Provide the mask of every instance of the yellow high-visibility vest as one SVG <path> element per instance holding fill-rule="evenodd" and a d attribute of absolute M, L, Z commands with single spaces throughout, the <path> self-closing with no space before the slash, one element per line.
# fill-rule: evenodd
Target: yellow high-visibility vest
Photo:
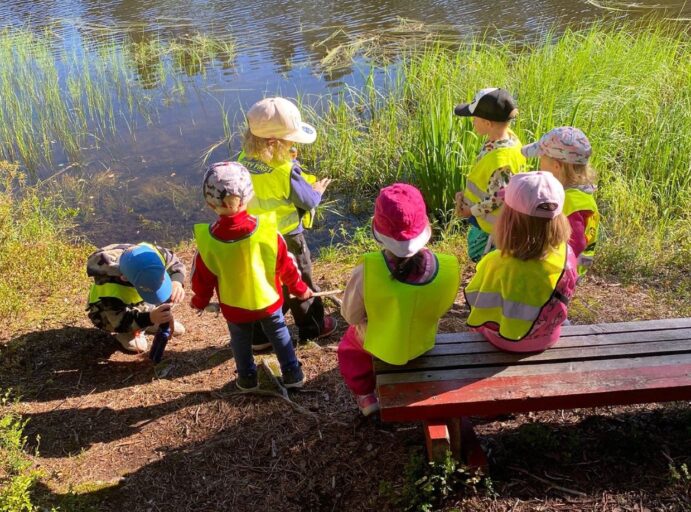
<path fill-rule="evenodd" d="M 522 170 L 525 165 L 526 160 L 521 151 L 521 146 L 520 142 L 512 147 L 498 148 L 488 152 L 474 163 L 466 179 L 466 184 L 463 197 L 473 204 L 477 204 L 489 198 L 487 191 L 491 177 L 496 170 L 503 167 L 509 167 L 512 173 L 516 174 Z M 476 218 L 481 229 L 486 232 L 491 234 L 500 213 L 499 208 L 492 212 Z"/>
<path fill-rule="evenodd" d="M 280 297 L 275 288 L 275 274 L 278 246 L 278 234 L 274 216 L 269 214 L 258 217 L 256 229 L 245 238 L 229 241 L 222 241 L 211 235 L 209 224 L 197 224 L 194 228 L 195 238 L 200 256 L 209 270 L 217 276 L 219 300 L 226 305 L 253 311 L 265 308 L 275 303 Z"/>
<path fill-rule="evenodd" d="M 88 304 L 98 303 L 101 299 L 106 297 L 119 299 L 126 305 L 131 306 L 145 301 L 139 294 L 134 286 L 126 282 L 119 283 L 113 282 L 108 282 L 101 284 L 93 283 L 89 291 Z M 146 246 L 154 250 L 165 266 L 165 258 L 153 245 L 146 243 L 139 244 L 140 245 Z"/>
<path fill-rule="evenodd" d="M 258 163 L 250 173 L 255 195 L 248 206 L 248 213 L 255 215 L 263 215 L 271 212 L 275 214 L 278 230 L 282 234 L 287 234 L 299 227 L 300 219 L 296 206 L 291 202 L 290 196 L 291 189 L 290 182 L 293 164 L 291 160 L 274 167 Z"/>
<path fill-rule="evenodd" d="M 367 316 L 367 328 L 363 347 L 376 357 L 390 364 L 402 365 L 429 350 L 434 346 L 439 320 L 453 304 L 457 293 L 460 281 L 459 261 L 453 256 L 445 255 L 436 255 L 438 272 L 428 283 L 410 284 L 402 282 L 394 278 L 382 252 L 367 253 L 363 258 L 364 268 L 364 299 Z"/>
<path fill-rule="evenodd" d="M 564 215 L 568 216 L 577 211 L 589 211 L 594 212 L 588 217 L 584 232 L 586 241 L 585 249 L 577 256 L 578 264 L 577 268 L 579 276 L 583 276 L 592 265 L 599 233 L 600 216 L 597 205 L 592 193 L 586 192 L 577 188 L 565 188 L 565 200 L 563 210 Z"/>
<path fill-rule="evenodd" d="M 519 341 L 528 335 L 543 308 L 551 299 L 566 268 L 567 260 L 567 244 L 564 243 L 542 260 L 522 260 L 509 256 L 503 256 L 499 250 L 488 253 L 477 265 L 476 273 L 464 291 L 466 299 L 471 311 L 466 324 L 471 327 L 479 327 L 492 322 L 499 326 L 499 334 L 504 338 L 511 341 Z"/>

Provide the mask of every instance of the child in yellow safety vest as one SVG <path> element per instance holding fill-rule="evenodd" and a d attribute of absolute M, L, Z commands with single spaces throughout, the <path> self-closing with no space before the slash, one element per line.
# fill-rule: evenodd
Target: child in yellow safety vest
<path fill-rule="evenodd" d="M 592 264 L 598 236 L 600 217 L 594 195 L 596 189 L 594 173 L 588 164 L 592 151 L 589 140 L 581 130 L 573 127 L 560 127 L 552 130 L 540 138 L 538 142 L 522 147 L 522 153 L 527 157 L 539 157 L 540 170 L 551 172 L 565 187 L 564 213 L 568 218 L 572 231 L 569 243 L 578 260 L 578 272 L 582 277 Z"/>
<path fill-rule="evenodd" d="M 473 164 L 467 177 L 464 191 L 456 193 L 456 214 L 461 217 L 467 219 L 470 225 L 468 233 L 468 253 L 471 260 L 476 262 L 491 249 L 492 243 L 490 238 L 503 202 L 501 192 L 513 174 L 521 171 L 525 164 L 525 159 L 521 153 L 521 143 L 510 127 L 510 123 L 516 116 L 518 112 L 515 101 L 506 90 L 495 88 L 487 88 L 479 91 L 470 103 L 457 105 L 454 112 L 457 116 L 472 117 L 475 132 L 487 138 Z"/>
<path fill-rule="evenodd" d="M 252 353 L 252 342 L 259 332 L 271 343 L 281 366 L 284 385 L 288 388 L 299 388 L 304 384 L 304 376 L 293 347 L 292 340 L 281 309 L 284 301 L 282 284 L 299 300 L 308 300 L 313 294 L 301 277 L 294 260 L 289 254 L 284 239 L 278 232 L 274 215 L 269 213 L 258 217 L 248 214 L 247 207 L 253 195 L 253 189 L 249 171 L 238 162 L 222 162 L 211 165 L 204 177 L 203 190 L 206 203 L 219 217 L 213 225 L 197 224 L 194 230 L 198 250 L 195 256 L 191 280 L 192 289 L 195 294 L 191 302 L 193 308 L 203 310 L 208 304 L 215 291 L 219 299 L 221 311 L 228 324 L 231 335 L 231 345 L 238 375 L 236 386 L 244 392 L 258 388 L 257 372 Z"/>
<path fill-rule="evenodd" d="M 173 322 L 173 335 L 184 334 L 184 326 L 173 318 L 170 302 L 179 304 L 185 297 L 184 287 L 185 269 L 183 264 L 170 250 L 141 242 L 141 244 L 112 244 L 101 248 L 90 255 L 87 261 L 87 274 L 94 279 L 89 293 L 87 310 L 89 318 L 97 328 L 112 332 L 125 351 L 139 353 L 147 351 L 148 343 L 145 333 L 155 333 L 159 325 Z"/>
<path fill-rule="evenodd" d="M 313 291 L 319 291 L 312 278 L 312 266 L 310 252 L 303 230 L 311 227 L 314 212 L 331 180 L 327 179 L 318 180 L 313 176 L 304 172 L 297 160 L 297 151 L 294 147 L 295 143 L 311 144 L 316 138 L 316 129 L 303 121 L 298 108 L 287 99 L 276 97 L 264 99 L 254 104 L 246 113 L 248 128 L 244 136 L 243 151 L 247 159 L 243 160 L 251 174 L 255 196 L 249 207 L 249 212 L 258 216 L 269 211 L 275 214 L 279 231 L 284 237 L 290 253 L 294 256 L 303 279 Z M 321 298 L 316 297 L 306 301 L 287 298 L 283 311 L 291 310 L 301 340 L 324 337 L 336 330 L 336 319 L 326 316 Z M 255 340 L 254 349 L 269 348 L 267 341 L 260 338 Z"/>
<path fill-rule="evenodd" d="M 515 352 L 530 352 L 544 350 L 557 342 L 577 280 L 576 259 L 568 243 L 571 231 L 568 221 L 562 212 L 564 203 L 564 189 L 557 179 L 548 172 L 538 171 L 513 175 L 505 191 L 505 204 L 494 231 L 497 250 L 490 252 L 478 263 L 475 275 L 465 289 L 465 297 L 471 311 L 467 321 L 468 326 L 481 333 L 490 343 L 503 350 Z"/>
<path fill-rule="evenodd" d="M 350 325 L 338 346 L 339 369 L 348 387 L 354 394 L 362 414 L 366 416 L 378 410 L 379 406 L 375 392 L 373 356 L 390 364 L 401 365 L 431 349 L 434 345 L 439 320 L 453 304 L 458 291 L 460 276 L 458 261 L 454 256 L 435 254 L 425 247 L 432 234 L 424 201 L 418 189 L 407 184 L 395 184 L 381 190 L 376 202 L 372 228 L 374 237 L 384 246 L 384 251 L 365 254 L 360 263 L 353 271 L 344 293 L 342 308 L 342 315 Z"/>

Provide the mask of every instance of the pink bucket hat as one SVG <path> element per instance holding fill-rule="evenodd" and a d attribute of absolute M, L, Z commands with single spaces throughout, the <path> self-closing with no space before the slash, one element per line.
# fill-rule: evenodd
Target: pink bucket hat
<path fill-rule="evenodd" d="M 381 190 L 375 202 L 375 210 L 372 226 L 375 239 L 395 255 L 402 258 L 411 257 L 424 247 L 431 237 L 431 229 L 427 215 L 425 202 L 419 190 L 413 186 L 406 184 L 396 183 Z"/>
<path fill-rule="evenodd" d="M 316 131 L 314 127 L 302 121 L 301 115 L 296 105 L 284 98 L 277 97 L 263 99 L 257 102 L 249 109 L 246 115 L 250 132 L 257 137 L 280 139 L 300 143 L 310 144 L 316 140 Z"/>
<path fill-rule="evenodd" d="M 522 147 L 521 151 L 524 156 L 529 157 L 547 156 L 559 161 L 573 164 L 584 165 L 588 163 L 592 150 L 589 140 L 583 132 L 577 128 L 568 126 L 555 128 L 544 135 L 536 142 Z"/>
<path fill-rule="evenodd" d="M 520 173 L 512 176 L 504 192 L 504 202 L 512 209 L 529 216 L 552 219 L 562 213 L 565 196 L 563 186 L 551 173 L 542 171 Z"/>

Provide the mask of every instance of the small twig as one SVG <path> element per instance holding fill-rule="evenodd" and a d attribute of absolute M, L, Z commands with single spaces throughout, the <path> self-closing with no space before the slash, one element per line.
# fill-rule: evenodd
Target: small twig
<path fill-rule="evenodd" d="M 573 495 L 584 497 L 588 495 L 584 492 L 571 489 L 561 486 L 549 480 L 545 479 L 533 474 L 528 471 L 518 467 L 513 466 L 509 466 L 509 469 L 521 472 L 545 484 L 549 485 L 553 488 Z"/>
<path fill-rule="evenodd" d="M 291 401 L 289 397 L 287 389 L 283 385 L 278 378 L 278 374 L 280 374 L 280 369 L 276 361 L 270 360 L 266 358 L 262 360 L 261 366 L 278 389 L 284 399 Z"/>

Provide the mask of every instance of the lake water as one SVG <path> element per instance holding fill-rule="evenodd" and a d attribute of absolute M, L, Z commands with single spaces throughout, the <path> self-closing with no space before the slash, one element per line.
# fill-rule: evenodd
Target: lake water
<path fill-rule="evenodd" d="M 147 239 L 170 242 L 191 238 L 191 224 L 211 219 L 199 202 L 198 186 L 203 169 L 202 154 L 224 136 L 222 110 L 226 112 L 234 129 L 240 124 L 243 109 L 265 95 L 305 96 L 334 93 L 349 85 L 357 86 L 369 64 L 362 58 L 335 70 L 326 70 L 321 62 L 337 45 L 399 26 L 402 18 L 419 22 L 436 31 L 458 38 L 484 32 L 492 36 L 533 39 L 551 28 L 582 25 L 600 18 L 628 18 L 655 11 L 672 18 L 691 18 L 691 2 L 664 0 L 664 7 L 657 1 L 638 1 L 633 8 L 624 2 L 569 0 L 511 1 L 395 0 L 373 1 L 346 0 L 334 1 L 248 1 L 98 0 L 21 0 L 0 2 L 0 26 L 53 27 L 65 45 L 79 45 L 84 35 L 108 27 L 111 34 L 128 34 L 132 39 L 175 38 L 187 34 L 203 33 L 232 37 L 237 46 L 233 65 L 201 76 L 184 77 L 192 87 L 178 101 L 160 103 L 155 123 L 141 123 L 84 151 L 79 165 L 65 172 L 76 173 L 88 182 L 92 173 L 100 173 L 102 185 L 117 192 L 109 195 L 107 209 L 96 192 L 89 195 L 95 211 L 81 217 L 80 232 L 96 244 Z M 37 171 L 44 178 L 63 169 L 72 162 L 61 158 Z M 211 159 L 227 158 L 227 147 L 213 153 Z M 329 240 L 326 230 L 319 237 L 321 244 Z"/>

